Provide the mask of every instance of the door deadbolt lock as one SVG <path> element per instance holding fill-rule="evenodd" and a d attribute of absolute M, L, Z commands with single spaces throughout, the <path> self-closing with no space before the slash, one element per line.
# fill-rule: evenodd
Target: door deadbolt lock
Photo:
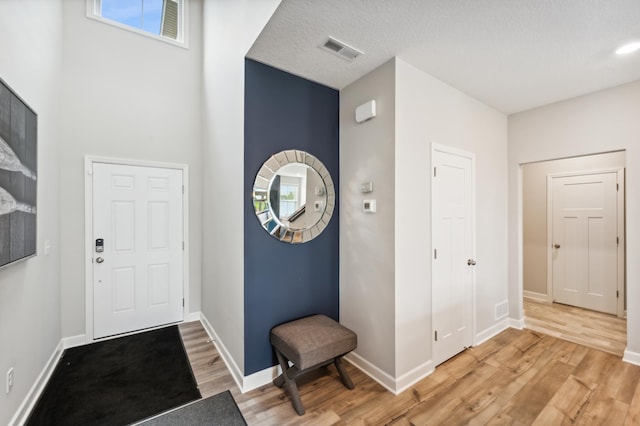
<path fill-rule="evenodd" d="M 104 261 L 105 260 L 101 257 L 97 257 L 96 259 L 96 263 L 103 263 Z"/>
<path fill-rule="evenodd" d="M 561 247 L 560 244 L 554 244 L 554 248 L 557 249 L 559 249 Z"/>
<path fill-rule="evenodd" d="M 472 259 L 468 259 L 467 264 L 470 266 L 474 266 L 476 265 L 476 261 Z"/>

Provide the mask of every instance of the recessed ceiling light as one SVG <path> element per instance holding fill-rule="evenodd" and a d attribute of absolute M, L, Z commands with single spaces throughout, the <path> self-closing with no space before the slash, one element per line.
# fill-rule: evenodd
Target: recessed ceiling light
<path fill-rule="evenodd" d="M 627 54 L 640 50 L 640 42 L 633 42 L 620 47 L 616 50 L 616 54 L 620 55 Z"/>

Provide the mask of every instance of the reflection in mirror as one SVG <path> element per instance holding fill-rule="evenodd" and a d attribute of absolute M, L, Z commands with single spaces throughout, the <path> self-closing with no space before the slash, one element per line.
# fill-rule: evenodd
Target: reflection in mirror
<path fill-rule="evenodd" d="M 274 155 L 265 162 L 259 171 L 254 182 L 253 201 L 256 216 L 265 230 L 274 237 L 284 242 L 295 243 L 307 242 L 318 236 L 327 225 L 333 212 L 335 201 L 335 191 L 331 177 L 322 163 L 312 155 L 302 151 L 288 150 Z"/>

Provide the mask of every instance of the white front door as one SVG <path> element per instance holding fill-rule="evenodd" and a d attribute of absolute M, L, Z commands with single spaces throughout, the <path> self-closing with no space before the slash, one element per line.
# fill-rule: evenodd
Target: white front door
<path fill-rule="evenodd" d="M 183 321 L 183 181 L 182 170 L 150 167 L 97 163 L 93 163 L 93 170 L 93 265 L 93 291 L 94 339 L 176 322 Z"/>
<path fill-rule="evenodd" d="M 613 314 L 617 314 L 618 252 L 617 172 L 552 178 L 552 212 L 553 216 L 552 231 L 552 275 L 553 299 L 557 302 Z"/>
<path fill-rule="evenodd" d="M 433 241 L 432 268 L 432 297 L 434 341 L 433 357 L 436 366 L 472 345 L 473 334 L 473 266 L 475 262 L 473 258 L 473 190 L 473 154 L 447 152 L 432 150 L 432 235 Z"/>

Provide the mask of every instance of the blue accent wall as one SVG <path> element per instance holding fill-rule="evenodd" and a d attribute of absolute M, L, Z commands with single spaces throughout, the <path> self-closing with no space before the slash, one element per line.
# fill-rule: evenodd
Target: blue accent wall
<path fill-rule="evenodd" d="M 264 161 L 277 152 L 290 149 L 304 150 L 317 157 L 330 172 L 337 191 L 339 187 L 339 92 L 335 90 L 254 61 L 246 59 L 245 64 L 245 109 L 244 188 L 245 193 L 244 222 L 245 285 L 244 290 L 245 376 L 277 364 L 269 339 L 270 329 L 275 325 L 309 315 L 321 313 L 338 320 L 339 310 L 339 203 L 336 195 L 336 208 L 327 228 L 316 238 L 304 244 L 286 244 L 272 237 L 260 226 L 253 210 L 252 189 L 255 176 Z"/>

